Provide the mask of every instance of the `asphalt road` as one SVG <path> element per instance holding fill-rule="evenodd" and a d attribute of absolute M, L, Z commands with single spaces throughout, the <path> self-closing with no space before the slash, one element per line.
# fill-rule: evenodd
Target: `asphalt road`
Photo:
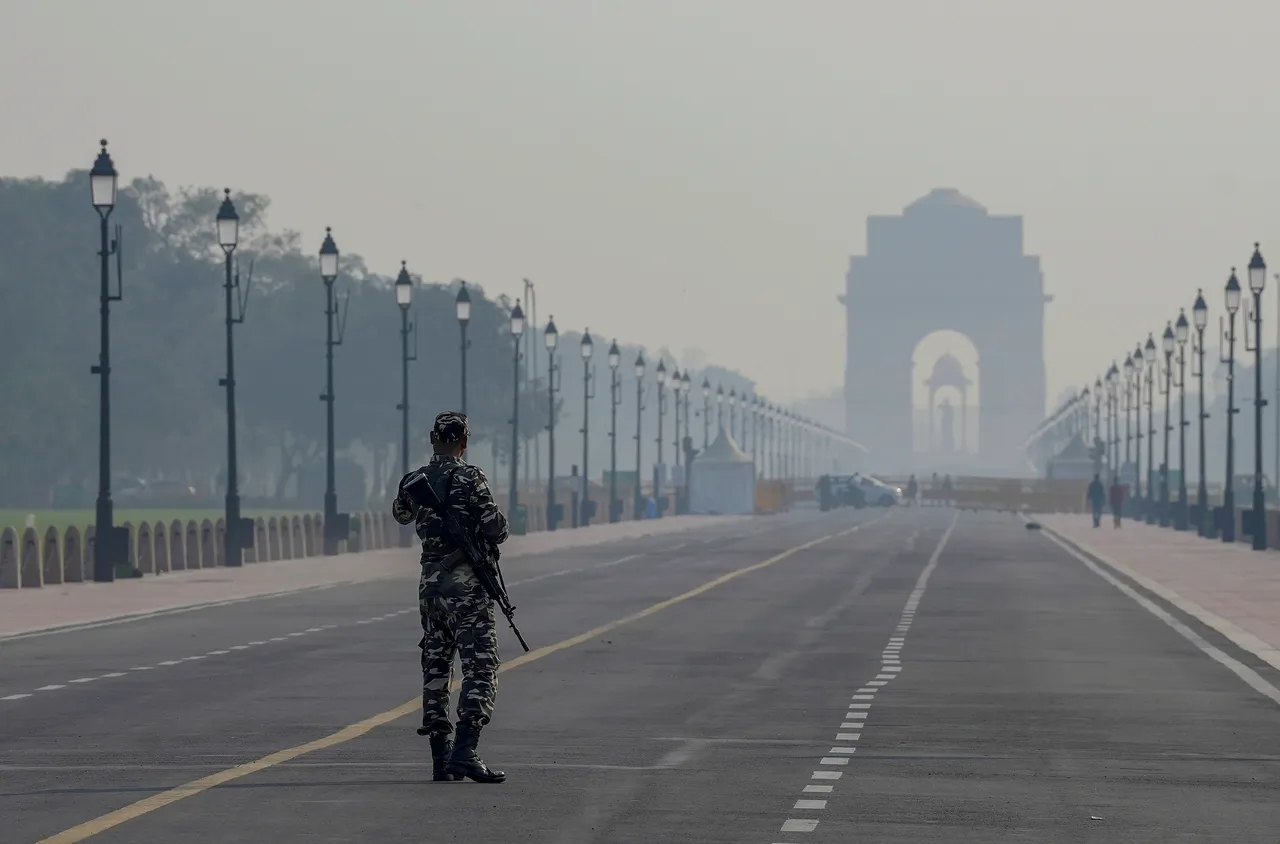
<path fill-rule="evenodd" d="M 0 842 L 411 842 L 1005 842 L 1272 842 L 1280 825 L 1280 707 L 1065 551 L 1009 517 L 920 510 L 810 513 L 512 560 L 507 576 L 532 653 L 524 657 L 505 629 L 497 715 L 482 737 L 481 754 L 509 776 L 505 785 L 431 784 L 428 743 L 415 735 L 418 635 L 411 563 L 405 578 L 303 593 L 83 631 L 0 643 L 0 699 L 0 723 Z"/>

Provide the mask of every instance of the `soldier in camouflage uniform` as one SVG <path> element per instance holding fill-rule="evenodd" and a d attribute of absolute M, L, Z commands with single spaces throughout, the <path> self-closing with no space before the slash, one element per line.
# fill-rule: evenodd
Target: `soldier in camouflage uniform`
<path fill-rule="evenodd" d="M 506 774 L 492 770 L 475 754 L 479 733 L 489 721 L 494 709 L 499 661 L 494 605 L 479 583 L 464 552 L 449 537 L 442 520 L 433 510 L 418 507 L 403 488 L 411 473 L 403 479 L 391 511 L 399 524 L 416 523 L 416 532 L 422 543 L 422 572 L 419 587 L 420 612 L 424 634 L 420 643 L 423 678 L 423 725 L 417 733 L 430 736 L 433 759 L 433 780 L 445 781 L 469 778 L 478 782 L 503 782 Z M 453 508 L 463 529 L 474 530 L 480 546 L 496 546 L 508 538 L 507 520 L 495 503 L 483 471 L 463 461 L 470 429 L 465 414 L 454 412 L 439 413 L 430 436 L 434 451 L 431 462 L 421 469 L 445 506 Z M 449 717 L 449 695 L 455 651 L 460 658 L 463 680 L 459 698 L 456 742 L 451 740 L 452 728 Z"/>

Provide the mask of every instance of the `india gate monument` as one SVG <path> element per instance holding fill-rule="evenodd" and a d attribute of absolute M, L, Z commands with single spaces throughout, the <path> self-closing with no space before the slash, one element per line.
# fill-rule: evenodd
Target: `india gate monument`
<path fill-rule="evenodd" d="M 941 188 L 909 204 L 901 215 L 874 215 L 867 219 L 866 254 L 851 257 L 840 302 L 846 307 L 847 341 L 845 392 L 847 433 L 870 450 L 865 468 L 870 471 L 1024 476 L 1032 471 L 1020 446 L 1045 415 L 1044 316 L 1047 302 L 1039 257 L 1024 255 L 1022 216 L 991 215 L 984 206 L 953 189 Z"/>

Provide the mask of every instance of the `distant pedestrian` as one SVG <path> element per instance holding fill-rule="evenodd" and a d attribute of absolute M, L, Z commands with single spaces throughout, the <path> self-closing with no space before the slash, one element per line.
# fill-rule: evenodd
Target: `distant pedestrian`
<path fill-rule="evenodd" d="M 1110 506 L 1112 510 L 1114 522 L 1114 527 L 1120 528 L 1122 515 L 1126 493 L 1126 487 L 1121 482 L 1118 477 L 1114 477 L 1110 489 Z"/>
<path fill-rule="evenodd" d="M 1095 474 L 1087 490 L 1086 498 L 1092 514 L 1094 528 L 1099 528 L 1102 514 L 1106 501 L 1106 493 L 1099 474 Z"/>
<path fill-rule="evenodd" d="M 918 484 L 914 474 L 909 476 L 906 491 L 906 497 L 908 506 L 916 505 L 919 489 Z"/>

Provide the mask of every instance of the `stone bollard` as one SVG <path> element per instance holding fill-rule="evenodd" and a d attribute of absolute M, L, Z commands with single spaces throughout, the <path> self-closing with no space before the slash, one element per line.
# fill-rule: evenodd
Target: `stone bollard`
<path fill-rule="evenodd" d="M 5 527 L 0 533 L 0 589 L 18 589 L 20 585 L 20 566 L 18 540 L 16 532 L 11 527 Z"/>
<path fill-rule="evenodd" d="M 45 531 L 43 553 L 43 580 L 46 585 L 59 585 L 63 583 L 64 577 L 63 561 L 60 546 L 60 537 L 58 528 L 51 526 Z"/>
<path fill-rule="evenodd" d="M 214 537 L 214 552 L 217 565 L 225 568 L 227 559 L 225 538 L 226 532 L 226 525 L 225 518 L 218 518 L 214 524 L 213 531 Z"/>
<path fill-rule="evenodd" d="M 301 518 L 295 515 L 290 518 L 291 548 L 294 560 L 307 557 Z"/>
<path fill-rule="evenodd" d="M 34 527 L 29 527 L 24 530 L 22 538 L 21 561 L 21 588 L 38 588 L 43 585 L 42 570 L 40 555 L 40 539 Z"/>
<path fill-rule="evenodd" d="M 187 521 L 185 529 L 185 550 L 184 559 L 188 570 L 202 569 L 199 528 L 195 520 Z"/>
<path fill-rule="evenodd" d="M 277 561 L 281 559 L 280 535 L 278 522 L 276 517 L 270 517 L 267 523 L 267 527 L 269 547 L 269 559 L 272 561 Z"/>
<path fill-rule="evenodd" d="M 204 519 L 200 526 L 200 555 L 202 568 L 212 568 L 217 566 L 218 562 L 216 552 L 214 530 L 212 522 L 208 519 Z"/>
<path fill-rule="evenodd" d="M 176 519 L 170 523 L 168 536 L 170 549 L 169 553 L 170 561 L 170 567 L 172 571 L 185 571 L 188 567 L 185 550 L 184 533 L 182 522 Z"/>
<path fill-rule="evenodd" d="M 164 521 L 157 521 L 154 526 L 153 533 L 155 574 L 164 574 L 170 572 L 169 555 L 170 546 L 166 528 Z"/>
<path fill-rule="evenodd" d="M 83 547 L 80 529 L 74 526 L 69 526 L 63 535 L 62 549 L 63 553 L 63 577 L 65 583 L 78 583 L 84 581 L 83 553 Z"/>
<path fill-rule="evenodd" d="M 154 543 L 150 525 L 144 520 L 137 529 L 136 549 L 137 567 L 144 575 L 155 574 L 154 555 Z"/>

